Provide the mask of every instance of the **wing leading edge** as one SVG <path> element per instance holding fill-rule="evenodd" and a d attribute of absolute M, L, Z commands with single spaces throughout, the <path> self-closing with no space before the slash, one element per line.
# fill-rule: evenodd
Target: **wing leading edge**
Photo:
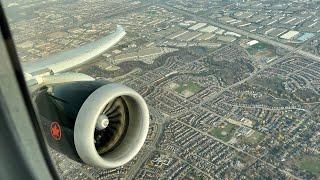
<path fill-rule="evenodd" d="M 35 76 L 42 73 L 50 71 L 52 73 L 56 73 L 63 72 L 83 64 L 88 63 L 92 59 L 100 55 L 109 49 L 120 41 L 124 37 L 126 33 L 122 26 L 118 25 L 115 32 L 102 38 L 98 40 L 73 49 L 62 52 L 44 59 L 40 59 L 34 62 L 22 63 L 23 69 L 26 75 L 26 78 Z"/>

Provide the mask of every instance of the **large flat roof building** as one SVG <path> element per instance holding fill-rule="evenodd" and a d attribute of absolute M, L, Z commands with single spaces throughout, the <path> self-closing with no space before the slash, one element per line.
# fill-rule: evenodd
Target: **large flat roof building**
<path fill-rule="evenodd" d="M 218 30 L 218 28 L 214 26 L 210 26 L 212 25 L 205 27 L 201 29 L 200 28 L 200 32 L 212 33 L 213 32 L 217 30 Z"/>
<path fill-rule="evenodd" d="M 294 38 L 295 37 L 299 34 L 299 31 L 295 31 L 291 30 L 292 31 L 289 31 L 284 34 L 280 36 L 280 38 L 289 40 Z"/>
<path fill-rule="evenodd" d="M 207 25 L 207 23 L 198 23 L 188 28 L 189 30 L 193 30 L 194 31 L 199 29 Z"/>

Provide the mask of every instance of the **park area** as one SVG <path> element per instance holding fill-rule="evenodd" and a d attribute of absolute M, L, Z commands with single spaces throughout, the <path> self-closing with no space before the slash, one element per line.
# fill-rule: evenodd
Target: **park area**
<path fill-rule="evenodd" d="M 193 81 L 189 81 L 187 82 L 182 82 L 174 83 L 170 83 L 170 89 L 173 90 L 183 96 L 187 98 L 190 97 L 201 90 L 202 88 L 201 86 L 196 83 L 192 82 Z"/>
<path fill-rule="evenodd" d="M 263 63 L 267 63 L 271 61 L 277 57 L 275 51 L 274 47 L 268 44 L 263 43 L 259 42 L 259 43 L 252 45 L 246 48 L 246 49 L 250 55 L 251 55 L 259 60 Z"/>
<path fill-rule="evenodd" d="M 227 142 L 232 138 L 236 128 L 236 125 L 234 125 L 230 123 L 225 122 L 221 124 L 217 127 L 212 128 L 209 133 L 215 137 L 225 142 Z"/>
<path fill-rule="evenodd" d="M 301 169 L 312 173 L 318 176 L 319 174 L 320 176 L 320 155 L 316 156 L 310 156 L 302 158 L 299 162 L 298 160 L 298 165 L 299 169 Z"/>

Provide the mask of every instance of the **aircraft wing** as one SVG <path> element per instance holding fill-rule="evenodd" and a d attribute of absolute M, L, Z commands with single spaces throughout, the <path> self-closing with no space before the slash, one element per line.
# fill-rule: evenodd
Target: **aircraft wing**
<path fill-rule="evenodd" d="M 32 86 L 38 84 L 44 83 L 46 81 L 50 81 L 50 83 L 61 82 L 73 80 L 77 79 L 79 80 L 92 79 L 92 78 L 83 74 L 75 73 L 65 73 L 62 75 L 58 73 L 63 72 L 87 63 L 94 58 L 100 55 L 109 49 L 120 41 L 124 37 L 126 33 L 122 26 L 118 26 L 114 32 L 98 40 L 73 49 L 68 50 L 43 59 L 38 59 L 37 61 L 22 63 L 24 73 L 28 86 Z"/>
<path fill-rule="evenodd" d="M 25 73 L 32 76 L 36 75 L 45 71 L 50 71 L 54 73 L 63 72 L 83 64 L 90 62 L 94 58 L 100 55 L 109 49 L 117 43 L 124 37 L 126 33 L 122 26 L 118 25 L 115 32 L 102 38 L 98 40 L 73 49 L 62 52 L 47 58 L 36 60 L 38 61 L 22 63 L 23 69 Z"/>

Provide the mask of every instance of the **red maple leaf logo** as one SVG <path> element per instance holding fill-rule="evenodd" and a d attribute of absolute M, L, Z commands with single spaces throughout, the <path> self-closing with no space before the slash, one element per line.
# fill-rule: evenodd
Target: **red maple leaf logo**
<path fill-rule="evenodd" d="M 52 137 L 56 140 L 60 140 L 61 138 L 61 129 L 59 124 L 57 123 L 59 122 L 52 122 L 51 125 L 51 133 Z"/>

